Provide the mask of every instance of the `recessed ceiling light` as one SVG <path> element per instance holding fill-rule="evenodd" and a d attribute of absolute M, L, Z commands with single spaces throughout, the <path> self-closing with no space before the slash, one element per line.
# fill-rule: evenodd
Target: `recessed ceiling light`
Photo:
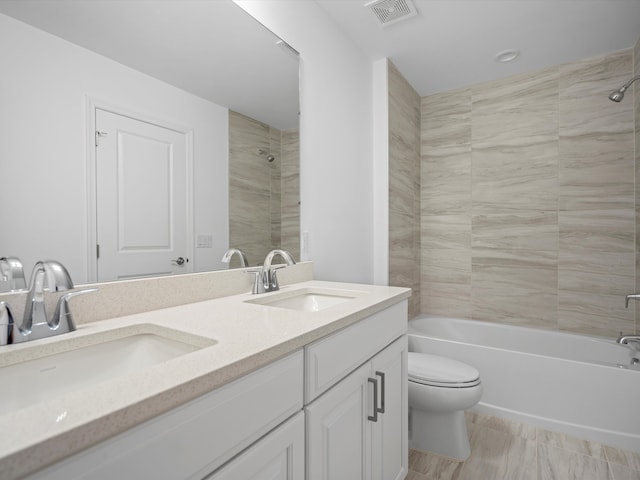
<path fill-rule="evenodd" d="M 507 63 L 515 60 L 519 57 L 520 53 L 518 50 L 513 49 L 509 49 L 500 52 L 496 54 L 494 58 L 496 62 L 503 63 Z"/>

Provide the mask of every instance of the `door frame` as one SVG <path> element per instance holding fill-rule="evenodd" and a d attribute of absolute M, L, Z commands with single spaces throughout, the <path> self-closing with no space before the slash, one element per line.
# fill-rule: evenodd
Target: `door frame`
<path fill-rule="evenodd" d="M 86 109 L 86 133 L 85 137 L 87 165 L 87 252 L 87 278 L 89 283 L 97 282 L 98 261 L 96 253 L 97 237 L 97 174 L 95 138 L 96 126 L 96 110 L 99 109 L 178 132 L 185 135 L 186 147 L 187 208 L 186 235 L 187 246 L 186 253 L 190 262 L 194 262 L 193 230 L 194 226 L 194 186 L 193 171 L 194 167 L 193 148 L 193 128 L 178 124 L 159 118 L 154 115 L 129 108 L 87 95 L 85 99 Z M 193 263 L 191 263 L 191 270 L 195 271 Z"/>

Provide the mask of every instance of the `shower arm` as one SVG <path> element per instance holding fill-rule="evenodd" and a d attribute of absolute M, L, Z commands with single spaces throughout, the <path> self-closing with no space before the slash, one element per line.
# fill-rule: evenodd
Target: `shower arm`
<path fill-rule="evenodd" d="M 635 76 L 621 87 L 617 90 L 620 91 L 622 93 L 624 93 L 629 86 L 635 81 L 640 79 L 640 75 L 636 75 L 638 76 Z"/>

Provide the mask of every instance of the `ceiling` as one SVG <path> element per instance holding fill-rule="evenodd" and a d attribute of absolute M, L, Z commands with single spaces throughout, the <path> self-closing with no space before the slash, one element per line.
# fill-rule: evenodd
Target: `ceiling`
<path fill-rule="evenodd" d="M 4 13 L 190 92 L 279 128 L 292 128 L 298 122 L 298 61 L 282 48 L 273 47 L 276 37 L 229 0 L 0 0 L 0 13 Z M 372 60 L 388 57 L 422 96 L 603 54 L 633 46 L 640 36 L 640 0 L 412 0 L 419 15 L 383 28 L 365 5 L 369 0 L 314 0 Z M 505 64 L 494 61 L 495 54 L 506 49 L 517 49 L 522 53 L 517 60 Z"/>
<path fill-rule="evenodd" d="M 370 0 L 315 0 L 372 60 L 389 57 L 396 66 L 421 96 L 459 88 L 490 80 L 595 56 L 633 46 L 640 37 L 640 0 L 412 0 L 419 15 L 382 27 L 370 9 L 363 6 Z M 494 60 L 495 54 L 508 49 L 517 49 L 522 53 L 517 60 L 509 63 L 499 63 Z"/>
<path fill-rule="evenodd" d="M 41 29 L 189 92 L 281 129 L 292 128 L 298 126 L 298 58 L 285 49 L 276 46 L 277 37 L 229 0 L 0 0 L 0 12 Z"/>

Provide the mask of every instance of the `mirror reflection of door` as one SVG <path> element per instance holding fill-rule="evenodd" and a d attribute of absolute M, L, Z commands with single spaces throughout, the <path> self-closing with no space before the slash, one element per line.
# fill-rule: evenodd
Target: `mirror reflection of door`
<path fill-rule="evenodd" d="M 96 108 L 95 113 L 96 137 L 96 196 L 97 280 L 105 281 L 192 272 L 193 261 L 189 263 L 191 239 L 189 229 L 191 224 L 188 197 L 188 143 L 187 134 L 168 128 Z"/>

